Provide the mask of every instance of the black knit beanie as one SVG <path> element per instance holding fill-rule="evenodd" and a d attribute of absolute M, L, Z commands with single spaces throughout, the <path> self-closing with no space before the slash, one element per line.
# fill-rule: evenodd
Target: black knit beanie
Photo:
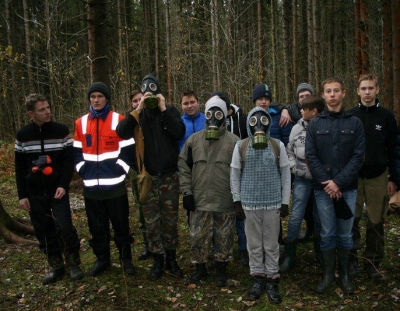
<path fill-rule="evenodd" d="M 89 101 L 90 101 L 90 97 L 91 93 L 95 92 L 99 92 L 102 93 L 107 99 L 109 104 L 110 102 L 110 92 L 108 88 L 104 83 L 100 82 L 95 82 L 88 88 L 87 92 L 87 96 Z"/>

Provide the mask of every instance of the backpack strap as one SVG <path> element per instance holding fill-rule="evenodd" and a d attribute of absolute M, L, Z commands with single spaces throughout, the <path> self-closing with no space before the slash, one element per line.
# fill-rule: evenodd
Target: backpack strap
<path fill-rule="evenodd" d="M 276 164 L 279 173 L 280 171 L 280 148 L 279 144 L 280 144 L 277 140 L 271 137 L 270 137 L 269 141 L 271 146 L 273 150 L 273 152 L 275 156 Z"/>
<path fill-rule="evenodd" d="M 248 138 L 239 141 L 239 151 L 241 158 L 241 168 L 243 172 L 245 165 L 245 160 L 249 147 L 250 137 L 246 137 Z M 280 149 L 279 142 L 275 139 L 271 137 L 270 137 L 269 141 L 273 151 L 275 157 L 277 169 L 279 173 L 280 171 Z"/>

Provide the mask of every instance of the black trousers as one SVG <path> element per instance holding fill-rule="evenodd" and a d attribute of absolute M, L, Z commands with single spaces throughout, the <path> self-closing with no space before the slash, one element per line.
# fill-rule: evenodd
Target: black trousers
<path fill-rule="evenodd" d="M 29 194 L 29 200 L 31 208 L 30 215 L 31 221 L 34 228 L 35 234 L 39 242 L 39 247 L 41 251 L 49 256 L 59 255 L 61 252 L 66 253 L 73 253 L 79 251 L 80 245 L 76 229 L 72 223 L 71 213 L 68 192 L 60 199 L 54 199 L 54 194 L 37 195 Z"/>
<path fill-rule="evenodd" d="M 111 238 L 110 229 L 110 220 L 114 233 L 114 241 L 118 248 L 130 247 L 134 239 L 129 234 L 129 204 L 127 194 L 116 198 L 104 200 L 97 200 L 85 198 L 85 206 L 88 222 L 89 230 L 92 236 L 88 243 L 92 248 L 97 258 L 109 260 L 110 255 L 110 242 Z"/>

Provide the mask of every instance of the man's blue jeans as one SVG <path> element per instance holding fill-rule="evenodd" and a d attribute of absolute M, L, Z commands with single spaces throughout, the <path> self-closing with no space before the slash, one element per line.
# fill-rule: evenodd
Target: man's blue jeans
<path fill-rule="evenodd" d="M 354 218 L 354 216 L 346 220 L 336 218 L 333 201 L 325 191 L 321 190 L 315 190 L 315 196 L 319 218 L 321 223 L 321 242 L 320 247 L 322 251 L 325 251 L 336 248 L 351 250 L 353 246 L 352 233 L 352 229 Z M 353 189 L 342 193 L 344 199 L 354 215 L 355 211 L 355 206 L 357 195 L 357 189 Z"/>
<path fill-rule="evenodd" d="M 246 237 L 244 224 L 244 220 L 237 220 L 236 218 L 235 228 L 236 226 L 236 231 L 238 238 L 238 251 L 247 251 L 247 241 Z"/>
<path fill-rule="evenodd" d="M 287 241 L 295 241 L 298 237 L 308 200 L 313 190 L 312 180 L 303 178 L 295 177 L 294 182 L 293 192 L 292 199 L 292 205 L 290 217 L 288 227 Z"/>

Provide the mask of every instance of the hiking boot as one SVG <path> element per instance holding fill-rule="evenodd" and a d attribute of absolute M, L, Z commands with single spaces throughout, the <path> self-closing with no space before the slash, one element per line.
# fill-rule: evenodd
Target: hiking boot
<path fill-rule="evenodd" d="M 111 267 L 111 263 L 110 259 L 97 259 L 92 269 L 87 272 L 88 275 L 91 276 L 95 277 L 100 275 Z"/>
<path fill-rule="evenodd" d="M 174 276 L 179 278 L 183 278 L 183 272 L 178 265 L 178 264 L 176 260 L 176 250 L 166 250 L 166 257 L 165 270 L 169 271 L 170 274 Z"/>
<path fill-rule="evenodd" d="M 164 254 L 153 254 L 154 262 L 153 266 L 151 270 L 149 278 L 153 281 L 160 279 L 162 277 L 164 270 Z"/>
<path fill-rule="evenodd" d="M 222 287 L 226 286 L 227 278 L 226 272 L 226 268 L 227 262 L 218 262 L 217 260 L 216 265 L 216 277 L 215 279 L 217 287 Z"/>
<path fill-rule="evenodd" d="M 274 279 L 270 278 L 267 278 L 266 289 L 267 296 L 270 302 L 274 304 L 280 304 L 282 301 L 281 297 L 279 293 L 278 285 L 280 281 L 280 278 L 278 277 Z"/>
<path fill-rule="evenodd" d="M 44 286 L 52 283 L 54 283 L 62 279 L 65 273 L 65 270 L 62 256 L 63 255 L 59 254 L 57 255 L 49 256 L 48 258 L 48 262 L 50 267 L 50 271 L 46 274 L 42 282 Z"/>
<path fill-rule="evenodd" d="M 197 284 L 201 281 L 205 279 L 208 275 L 205 263 L 199 263 L 201 264 L 196 264 L 196 272 L 189 277 L 185 282 L 186 285 L 193 284 Z"/>
<path fill-rule="evenodd" d="M 65 255 L 65 257 L 66 267 L 69 274 L 71 280 L 73 280 L 73 281 L 82 279 L 84 276 L 84 274 L 82 270 L 79 265 L 81 264 L 79 252 L 74 252 L 76 253 L 69 253 Z"/>
<path fill-rule="evenodd" d="M 252 279 L 252 283 L 249 289 L 248 294 L 248 300 L 252 301 L 257 300 L 259 300 L 260 297 L 263 292 L 264 292 L 265 288 L 266 278 L 261 276 L 253 276 Z"/>
<path fill-rule="evenodd" d="M 387 280 L 385 276 L 379 271 L 380 262 L 375 262 L 369 263 L 371 262 L 368 262 L 364 263 L 364 268 L 367 273 L 369 279 L 372 279 L 373 281 L 380 282 L 384 282 Z"/>
<path fill-rule="evenodd" d="M 123 272 L 127 275 L 133 276 L 136 275 L 136 270 L 133 264 L 132 263 L 132 253 L 130 245 L 125 245 L 121 246 L 122 245 L 118 246 L 119 254 L 119 258 Z"/>

